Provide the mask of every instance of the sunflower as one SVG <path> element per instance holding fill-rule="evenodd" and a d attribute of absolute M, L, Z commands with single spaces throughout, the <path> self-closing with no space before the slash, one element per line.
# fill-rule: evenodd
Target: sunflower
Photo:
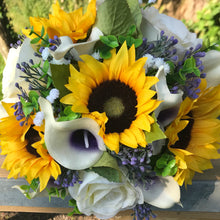
<path fill-rule="evenodd" d="M 55 35 L 59 37 L 62 36 L 68 36 L 71 38 L 74 43 L 87 37 L 87 33 L 91 26 L 94 24 L 96 16 L 96 0 L 91 0 L 87 8 L 87 10 L 85 14 L 83 14 L 83 8 L 80 8 L 72 12 L 68 13 L 67 13 L 60 8 L 58 1 L 56 2 L 57 3 L 52 5 L 53 12 L 54 13 L 49 15 L 49 19 L 37 17 L 30 17 L 30 23 L 34 30 L 38 35 L 41 35 L 41 31 L 43 26 L 50 38 L 53 38 Z M 32 39 L 36 37 L 37 36 L 33 34 L 30 36 L 29 34 L 31 30 L 29 29 L 23 29 L 22 32 L 28 37 L 32 38 Z"/>
<path fill-rule="evenodd" d="M 17 178 L 20 172 L 20 176 L 26 177 L 27 181 L 30 183 L 34 178 L 39 178 L 40 184 L 40 191 L 42 191 L 46 186 L 51 176 L 53 176 L 56 180 L 61 171 L 59 166 L 48 153 L 43 144 L 43 133 L 44 127 L 38 127 L 33 126 L 33 121 L 31 118 L 21 127 L 19 123 L 13 113 L 14 113 L 13 108 L 11 108 L 12 104 L 2 103 L 7 112 L 9 116 L 1 119 L 0 126 L 0 137 L 1 143 L 2 155 L 6 155 L 5 159 L 1 167 L 10 171 L 8 178 L 12 177 Z"/>
<path fill-rule="evenodd" d="M 61 102 L 72 105 L 72 111 L 76 112 L 83 113 L 83 117 L 90 117 L 96 120 L 100 124 L 101 128 L 99 134 L 103 139 L 108 148 L 118 153 L 119 149 L 119 143 L 132 148 L 137 148 L 139 145 L 143 147 L 147 145 L 144 131 L 150 132 L 152 123 L 155 121 L 150 115 L 159 105 L 160 101 L 151 98 L 155 96 L 156 92 L 150 89 L 155 84 L 159 81 L 156 77 L 145 76 L 144 65 L 146 61 L 146 58 L 142 58 L 136 61 L 135 60 L 135 49 L 133 45 L 128 51 L 126 43 L 124 43 L 118 53 L 114 49 L 112 52 L 112 56 L 110 59 L 100 62 L 88 55 L 82 55 L 81 58 L 84 62 L 78 62 L 80 71 L 77 71 L 72 65 L 70 68 L 69 84 L 66 85 L 67 89 L 73 92 L 61 98 Z"/>
<path fill-rule="evenodd" d="M 185 186 L 188 184 L 192 184 L 192 179 L 196 171 L 202 174 L 203 170 L 214 168 L 210 160 L 220 158 L 220 154 L 218 153 L 220 138 L 219 132 L 220 128 L 220 121 L 218 118 L 220 114 L 220 85 L 216 87 L 206 89 L 206 81 L 202 80 L 200 88 L 201 92 L 198 98 L 194 100 L 190 99 L 189 97 L 185 98 L 180 107 L 177 117 L 167 129 L 165 133 L 169 140 L 168 146 L 170 151 L 176 155 L 176 161 L 178 166 L 178 170 L 175 176 L 175 178 L 181 186 L 185 180 Z"/>

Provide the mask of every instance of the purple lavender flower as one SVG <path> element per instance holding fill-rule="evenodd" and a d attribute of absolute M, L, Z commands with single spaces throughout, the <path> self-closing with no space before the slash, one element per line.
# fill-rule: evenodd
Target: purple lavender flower
<path fill-rule="evenodd" d="M 150 220 L 150 217 L 155 218 L 156 218 L 156 215 L 152 213 L 152 211 L 150 207 L 152 207 L 149 204 L 145 203 L 141 204 L 139 204 L 135 206 L 133 210 L 134 210 L 134 215 L 133 213 L 134 217 L 133 220 Z"/>

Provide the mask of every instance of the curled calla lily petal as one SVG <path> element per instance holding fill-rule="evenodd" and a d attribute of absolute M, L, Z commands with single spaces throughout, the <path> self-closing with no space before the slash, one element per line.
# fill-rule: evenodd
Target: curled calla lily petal
<path fill-rule="evenodd" d="M 183 93 L 181 90 L 178 94 L 171 94 L 168 87 L 166 80 L 166 78 L 163 65 L 158 70 L 156 76 L 159 80 L 159 81 L 155 86 L 157 93 L 158 96 L 158 100 L 162 100 L 163 101 L 155 111 L 155 114 L 158 119 L 158 120 L 160 123 L 160 125 L 165 126 L 169 124 L 177 115 L 179 108 L 180 105 L 182 101 L 182 97 Z"/>
<path fill-rule="evenodd" d="M 19 91 L 18 90 L 15 86 L 15 83 L 19 83 L 19 84 L 24 90 L 28 91 L 28 89 L 29 83 L 24 80 L 24 79 L 20 77 L 23 73 L 19 69 L 15 68 L 17 63 L 28 62 L 31 58 L 35 63 L 39 62 L 39 58 L 35 57 L 33 48 L 32 48 L 30 43 L 30 39 L 26 38 L 21 46 L 20 45 L 17 49 L 13 48 L 10 49 L 9 52 L 7 60 L 6 65 L 3 72 L 2 88 L 3 98 L 5 99 L 10 98 L 16 99 Z"/>
<path fill-rule="evenodd" d="M 153 7 L 148 7 L 144 10 L 142 10 L 142 15 L 143 15 L 141 27 L 142 32 L 144 37 L 146 37 L 149 41 L 153 41 L 157 40 L 160 36 L 160 32 L 163 30 L 167 36 L 172 37 L 170 36 L 174 36 L 178 41 L 178 44 L 174 46 L 177 48 L 177 55 L 181 57 L 183 56 L 186 49 L 192 47 L 196 47 L 197 44 L 202 44 L 202 39 L 197 38 L 195 33 L 191 33 L 184 24 L 183 22 L 167 15 L 159 13 L 158 9 L 157 9 Z"/>
<path fill-rule="evenodd" d="M 204 71 L 207 75 L 206 74 L 207 86 L 208 87 L 216 86 L 220 84 L 220 51 L 212 50 L 207 52 L 205 57 L 201 58 L 202 61 L 204 66 Z"/>
<path fill-rule="evenodd" d="M 168 177 L 159 177 L 151 187 L 147 190 L 143 189 L 142 192 L 144 197 L 144 201 L 156 207 L 165 209 L 168 208 L 169 208 L 176 204 L 181 204 L 180 201 L 180 188 L 177 182 L 170 176 L 166 176 Z"/>
<path fill-rule="evenodd" d="M 93 50 L 95 44 L 100 38 L 103 34 L 97 27 L 94 27 L 91 32 L 90 36 L 86 42 L 80 43 L 73 43 L 71 39 L 67 36 L 64 36 L 60 37 L 61 43 L 61 44 L 57 49 L 56 51 L 52 52 L 51 52 L 55 59 L 57 60 L 62 59 L 67 52 L 70 51 L 71 55 L 73 56 L 75 60 L 80 60 L 79 56 L 83 54 L 91 54 Z"/>
<path fill-rule="evenodd" d="M 71 121 L 56 122 L 54 118 L 51 104 L 45 99 L 41 97 L 38 99 L 41 109 L 45 116 L 45 132 L 44 136 L 47 149 L 50 155 L 59 163 L 63 166 L 69 169 L 78 170 L 89 168 L 99 160 L 103 153 L 106 149 L 102 138 L 98 134 L 100 128 L 98 124 L 92 119 L 88 118 L 82 118 Z"/>

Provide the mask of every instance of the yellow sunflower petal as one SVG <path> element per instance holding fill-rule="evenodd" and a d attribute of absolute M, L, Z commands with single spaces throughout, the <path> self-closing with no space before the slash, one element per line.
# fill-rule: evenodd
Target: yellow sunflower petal
<path fill-rule="evenodd" d="M 120 142 L 123 144 L 132 148 L 137 148 L 138 146 L 137 141 L 135 136 L 130 129 L 126 129 L 121 133 L 120 134 Z"/>
<path fill-rule="evenodd" d="M 112 133 L 105 135 L 104 140 L 104 142 L 109 149 L 116 152 L 117 154 L 119 151 L 119 134 L 117 133 Z"/>
<path fill-rule="evenodd" d="M 109 69 L 109 80 L 116 79 L 114 80 L 118 80 L 121 73 L 125 72 L 125 71 L 128 67 L 128 61 L 129 63 L 128 54 L 127 45 L 125 41 L 122 46 L 118 53 L 117 54 L 111 62 Z"/>
<path fill-rule="evenodd" d="M 50 178 L 51 174 L 49 171 L 48 167 L 45 167 L 39 172 L 38 177 L 39 175 L 40 185 L 40 192 L 44 190 L 42 189 L 45 189 Z"/>
<path fill-rule="evenodd" d="M 80 57 L 86 64 L 85 63 L 82 65 L 86 65 L 89 70 L 91 71 L 87 71 L 92 75 L 89 75 L 96 83 L 98 85 L 100 84 L 107 79 L 107 66 L 102 63 L 98 61 L 92 57 L 88 55 L 81 55 Z"/>

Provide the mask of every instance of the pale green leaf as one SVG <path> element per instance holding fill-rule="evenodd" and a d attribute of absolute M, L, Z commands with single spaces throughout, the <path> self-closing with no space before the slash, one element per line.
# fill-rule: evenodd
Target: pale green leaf
<path fill-rule="evenodd" d="M 111 182 L 120 182 L 120 175 L 119 171 L 113 168 L 109 167 L 94 167 L 90 169 L 92 171 L 96 173 L 105 178 Z"/>
<path fill-rule="evenodd" d="M 97 12 L 97 19 L 96 24 L 95 26 L 99 28 L 103 33 L 105 35 L 113 35 L 117 36 L 126 34 L 131 26 L 131 25 L 135 25 L 135 21 L 134 20 L 128 4 L 126 0 L 108 0 L 106 1 L 100 5 L 99 9 Z"/>
<path fill-rule="evenodd" d="M 142 34 L 141 33 L 140 27 L 142 19 L 142 15 L 138 0 L 127 0 L 128 5 L 129 5 L 133 20 L 135 21 L 136 28 L 138 32 L 139 37 L 141 37 Z"/>
<path fill-rule="evenodd" d="M 119 169 L 116 159 L 109 154 L 108 152 L 104 152 L 102 156 L 98 161 L 97 163 L 92 166 L 95 167 L 109 167 L 119 170 Z"/>
<path fill-rule="evenodd" d="M 67 83 L 68 85 L 68 79 L 70 75 L 69 65 L 60 65 L 50 64 L 52 76 L 52 79 L 55 87 L 59 90 L 60 94 L 60 98 L 61 98 L 67 94 L 70 93 L 65 86 Z"/>
<path fill-rule="evenodd" d="M 154 117 L 155 121 L 151 126 L 151 131 L 149 132 L 145 131 L 146 139 L 147 143 L 152 143 L 154 141 L 162 139 L 166 139 L 167 138 L 163 131 L 162 131 L 160 127 L 156 121 L 156 119 L 154 115 L 153 114 L 153 119 Z"/>

